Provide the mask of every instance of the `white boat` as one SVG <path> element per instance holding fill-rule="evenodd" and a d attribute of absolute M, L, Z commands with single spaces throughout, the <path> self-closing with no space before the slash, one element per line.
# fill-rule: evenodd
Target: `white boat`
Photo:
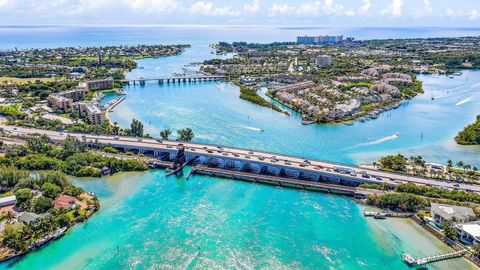
<path fill-rule="evenodd" d="M 217 89 L 217 90 L 221 90 L 222 87 L 220 83 L 218 81 L 215 85 Z"/>

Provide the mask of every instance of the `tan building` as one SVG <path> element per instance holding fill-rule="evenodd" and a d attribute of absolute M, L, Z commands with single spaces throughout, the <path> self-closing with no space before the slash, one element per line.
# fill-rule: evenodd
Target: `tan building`
<path fill-rule="evenodd" d="M 52 94 L 48 96 L 48 102 L 49 106 L 55 110 L 61 110 L 65 112 L 69 112 L 72 111 L 73 107 L 73 100 L 69 98 L 67 98 L 57 94 Z"/>
<path fill-rule="evenodd" d="M 106 78 L 108 79 L 96 80 L 88 81 L 80 83 L 79 86 L 83 88 L 87 89 L 91 91 L 96 91 L 101 90 L 112 89 L 114 85 L 114 82 L 112 78 Z"/>
<path fill-rule="evenodd" d="M 82 88 L 76 88 L 78 89 L 74 89 L 65 91 L 58 93 L 60 95 L 66 98 L 69 98 L 73 100 L 74 102 L 79 101 L 85 98 L 89 92 L 88 89 Z"/>
<path fill-rule="evenodd" d="M 106 118 L 106 112 L 100 108 L 95 104 L 82 102 L 78 102 L 74 104 L 75 109 L 78 110 L 79 114 L 81 117 L 86 116 L 90 123 L 94 125 L 100 125 L 104 123 Z"/>

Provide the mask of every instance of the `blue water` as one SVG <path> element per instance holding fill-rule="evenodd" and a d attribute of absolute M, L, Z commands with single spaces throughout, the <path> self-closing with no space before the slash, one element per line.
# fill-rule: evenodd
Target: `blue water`
<path fill-rule="evenodd" d="M 365 219 L 362 215 L 363 208 L 348 198 L 198 176 L 194 176 L 190 180 L 166 178 L 163 171 L 155 170 L 142 173 L 127 173 L 99 179 L 73 179 L 76 183 L 97 194 L 101 201 L 101 211 L 83 224 L 77 225 L 61 239 L 17 261 L 1 264 L 0 268 L 29 269 L 259 269 L 408 269 L 399 259 L 403 251 L 418 256 L 447 251 L 447 247 L 408 220 L 389 219 L 381 221 Z M 301 126 L 298 115 L 286 116 L 241 100 L 237 88 L 225 83 L 219 92 L 213 83 L 160 86 L 152 82 L 143 87 L 126 87 L 127 99 L 109 116 L 125 127 L 133 116 L 143 121 L 148 132 L 155 136 L 160 129 L 191 127 L 196 134 L 195 141 L 246 147 L 349 163 L 359 163 L 371 160 L 385 152 L 419 153 L 434 161 L 457 160 L 478 164 L 478 149 L 457 147 L 452 141 L 454 134 L 478 113 L 480 76 L 473 70 L 453 79 L 442 76 L 421 76 L 426 93 L 371 122 L 349 126 Z M 38 28 L 0 28 L 0 48 L 15 48 L 101 45 L 108 44 L 170 43 L 182 42 L 194 45 L 180 56 L 138 61 L 141 68 L 128 73 L 129 78 L 161 76 L 179 72 L 184 65 L 211 57 L 209 43 L 222 40 L 276 41 L 291 40 L 297 35 L 308 33 L 346 34 L 361 38 L 478 35 L 478 30 L 462 29 L 348 29 L 174 28 L 89 28 L 42 27 Z M 432 264 L 432 269 L 473 269 L 472 265 L 461 259 Z M 393 141 L 389 136 L 398 132 L 401 136 Z"/>

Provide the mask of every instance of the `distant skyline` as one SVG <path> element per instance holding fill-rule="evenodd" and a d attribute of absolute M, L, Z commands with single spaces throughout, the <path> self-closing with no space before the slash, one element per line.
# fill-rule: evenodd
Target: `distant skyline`
<path fill-rule="evenodd" d="M 245 25 L 293 26 L 320 27 L 391 27 L 420 26 L 457 27 L 480 27 L 480 0 L 457 0 L 453 1 L 441 0 L 322 0 L 318 1 L 298 0 L 258 0 L 236 1 L 210 0 L 53 0 L 0 0 L 0 25 L 158 25 Z"/>

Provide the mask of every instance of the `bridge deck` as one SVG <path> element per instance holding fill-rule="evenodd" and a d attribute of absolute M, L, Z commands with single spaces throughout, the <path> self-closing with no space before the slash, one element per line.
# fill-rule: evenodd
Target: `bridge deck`
<path fill-rule="evenodd" d="M 475 192 L 480 192 L 480 186 L 473 184 L 449 182 L 440 180 L 424 178 L 369 169 L 359 167 L 309 159 L 308 162 L 302 158 L 260 151 L 228 147 L 223 147 L 212 145 L 189 143 L 182 143 L 186 148 L 186 154 L 235 160 L 245 162 L 249 162 L 276 167 L 313 173 L 318 173 L 342 179 L 347 179 L 361 183 L 372 183 L 394 185 L 401 183 L 413 183 L 421 185 L 441 187 L 451 189 L 467 190 Z M 111 136 L 61 132 L 0 125 L 8 133 L 18 136 L 23 136 L 34 133 L 44 134 L 50 137 L 53 141 L 62 142 L 68 135 L 76 137 L 82 141 L 95 144 L 95 143 L 128 149 L 138 149 L 144 151 L 176 152 L 179 143 L 171 141 L 159 141 L 152 139 L 127 137 L 123 136 L 116 138 Z M 335 171 L 338 167 L 345 168 L 352 171 L 353 175 L 348 174 Z M 363 177 L 362 174 L 367 174 L 367 178 Z"/>

